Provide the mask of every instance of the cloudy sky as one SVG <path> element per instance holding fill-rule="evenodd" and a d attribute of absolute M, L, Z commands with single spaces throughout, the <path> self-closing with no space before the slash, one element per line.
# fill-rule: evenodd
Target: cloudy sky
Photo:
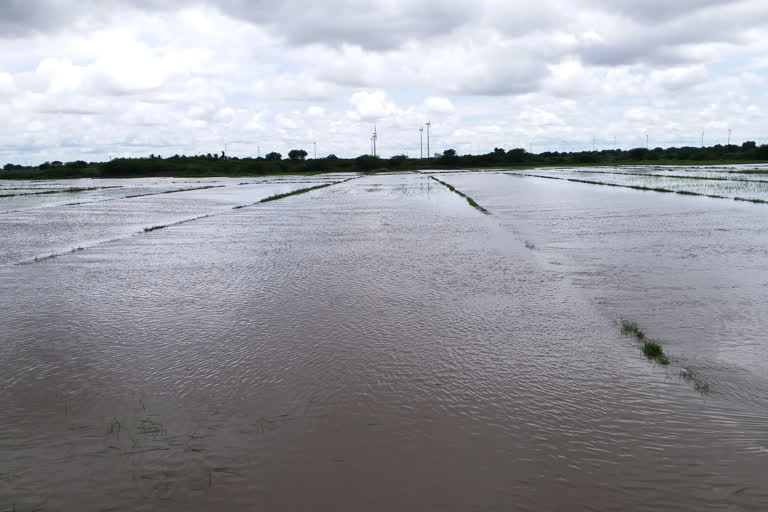
<path fill-rule="evenodd" d="M 352 157 L 369 152 L 374 123 L 378 126 L 380 154 L 419 156 L 419 127 L 432 120 L 432 152 L 451 147 L 462 153 L 488 152 L 495 147 L 558 150 L 645 146 L 646 133 L 651 146 L 699 145 L 703 129 L 705 144 L 726 143 L 730 128 L 734 144 L 747 140 L 768 143 L 766 71 L 768 67 L 768 3 L 764 0 L 551 0 L 366 0 L 206 0 L 0 0 L 0 161 L 34 164 L 45 160 L 100 160 L 116 156 L 163 155 L 220 152 L 226 144 L 229 155 L 242 156 L 300 148 L 319 154 Z"/>

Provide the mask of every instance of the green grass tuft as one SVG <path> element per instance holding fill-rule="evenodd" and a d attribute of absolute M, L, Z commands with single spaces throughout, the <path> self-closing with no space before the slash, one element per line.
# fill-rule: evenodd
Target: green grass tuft
<path fill-rule="evenodd" d="M 663 355 L 663 350 L 660 344 L 654 341 L 646 341 L 643 346 L 643 353 L 649 358 L 657 358 Z"/>
<path fill-rule="evenodd" d="M 115 417 L 114 416 L 112 421 L 109 425 L 107 431 L 108 434 L 119 433 L 121 430 L 121 424 L 117 418 Z"/>
<path fill-rule="evenodd" d="M 645 334 L 636 322 L 622 319 L 620 323 L 621 334 L 633 336 L 638 342 L 642 343 L 642 350 L 645 356 L 649 359 L 655 360 L 658 364 L 665 365 L 669 365 L 670 361 L 667 355 L 664 353 L 663 348 L 657 341 L 648 340 Z"/>
<path fill-rule="evenodd" d="M 640 329 L 637 323 L 633 321 L 623 320 L 621 322 L 621 330 L 622 334 L 635 336 L 639 340 L 644 340 L 646 336 L 644 332 Z"/>
<path fill-rule="evenodd" d="M 696 391 L 704 394 L 709 393 L 710 389 L 710 385 L 706 382 L 693 370 L 689 368 L 685 368 L 680 371 L 680 377 L 687 381 L 692 382 Z"/>

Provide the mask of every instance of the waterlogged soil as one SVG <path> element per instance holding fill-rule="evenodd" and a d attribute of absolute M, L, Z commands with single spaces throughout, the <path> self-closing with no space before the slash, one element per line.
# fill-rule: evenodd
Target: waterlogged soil
<path fill-rule="evenodd" d="M 236 210 L 232 207 L 275 194 L 275 187 L 306 188 L 317 184 L 256 183 L 159 196 L 175 202 L 157 204 L 157 196 L 110 201 L 114 214 L 80 214 L 91 223 L 68 228 L 61 220 L 72 207 L 47 206 L 30 228 L 33 235 L 4 238 L 5 263 L 0 274 L 0 510 L 505 510 L 515 509 L 684 510 L 765 510 L 768 417 L 765 402 L 766 352 L 757 332 L 765 324 L 766 254 L 758 226 L 765 214 L 760 205 L 640 192 L 502 174 L 446 174 L 439 177 L 490 210 L 487 216 L 426 174 L 320 178 L 337 185 Z M 101 238 L 92 231 L 126 234 L 59 257 L 22 265 L 13 262 L 47 250 L 32 239 L 67 228 L 66 247 Z M 663 344 L 673 363 L 664 368 L 646 361 L 634 340 L 622 335 L 613 320 L 628 316 Z M 712 383 L 710 393 L 697 392 L 678 372 L 689 365 Z M 208 217 L 145 233 L 134 228 L 211 213 Z"/>

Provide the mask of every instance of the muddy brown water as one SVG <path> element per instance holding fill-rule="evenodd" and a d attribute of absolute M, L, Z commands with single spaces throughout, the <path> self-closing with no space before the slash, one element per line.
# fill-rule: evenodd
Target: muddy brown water
<path fill-rule="evenodd" d="M 632 191 L 596 191 L 588 185 L 503 175 L 442 175 L 493 213 L 484 216 L 443 186 L 420 174 L 367 176 L 305 194 L 232 211 L 243 198 L 218 189 L 190 192 L 169 211 L 152 197 L 112 205 L 140 218 L 144 199 L 150 220 L 214 212 L 210 217 L 148 233 L 123 232 L 119 214 L 101 218 L 98 228 L 116 238 L 93 243 L 84 250 L 32 264 L 13 264 L 37 253 L 34 240 L 51 238 L 43 219 L 9 249 L 0 276 L 0 510 L 622 510 L 764 510 L 768 501 L 768 417 L 765 398 L 766 350 L 758 332 L 765 319 L 766 254 L 758 227 L 768 211 L 751 204 L 725 212 L 700 199 Z M 629 315 L 664 343 L 674 362 L 667 368 L 647 362 L 632 340 L 620 334 L 613 320 Z M 681 367 L 692 365 L 713 384 L 710 393 L 700 393 L 678 375 Z M 697 228 L 720 212 L 734 233 Z M 82 226 L 68 232 L 66 245 L 93 238 Z M 273 194 L 267 183 L 249 186 L 251 199 Z M 750 321 L 725 321 L 739 311 Z M 703 257 L 685 259 L 685 246 Z M 665 266 L 643 274 L 665 256 Z M 748 261 L 753 278 L 742 275 Z"/>

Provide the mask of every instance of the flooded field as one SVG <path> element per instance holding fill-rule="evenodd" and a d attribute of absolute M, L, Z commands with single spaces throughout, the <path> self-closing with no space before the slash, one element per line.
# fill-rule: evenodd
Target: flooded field
<path fill-rule="evenodd" d="M 768 352 L 763 329 L 768 323 L 768 205 L 567 181 L 563 178 L 630 184 L 676 179 L 599 168 L 587 179 L 581 170 L 554 171 L 496 172 L 189 180 L 168 179 L 1 183 L 0 201 L 0 510 L 456 510 L 765 510 L 768 499 Z M 645 358 L 636 339 L 620 330 L 621 320 L 631 320 L 663 347 L 670 364 L 658 364 Z M 711 180 L 712 195 L 744 194 L 725 180 Z"/>
<path fill-rule="evenodd" d="M 610 186 L 684 195 L 706 196 L 717 199 L 725 199 L 768 204 L 768 165 L 764 164 L 710 167 L 640 166 L 556 168 L 522 172 L 516 174 L 534 177 L 541 177 L 597 185 Z"/>

